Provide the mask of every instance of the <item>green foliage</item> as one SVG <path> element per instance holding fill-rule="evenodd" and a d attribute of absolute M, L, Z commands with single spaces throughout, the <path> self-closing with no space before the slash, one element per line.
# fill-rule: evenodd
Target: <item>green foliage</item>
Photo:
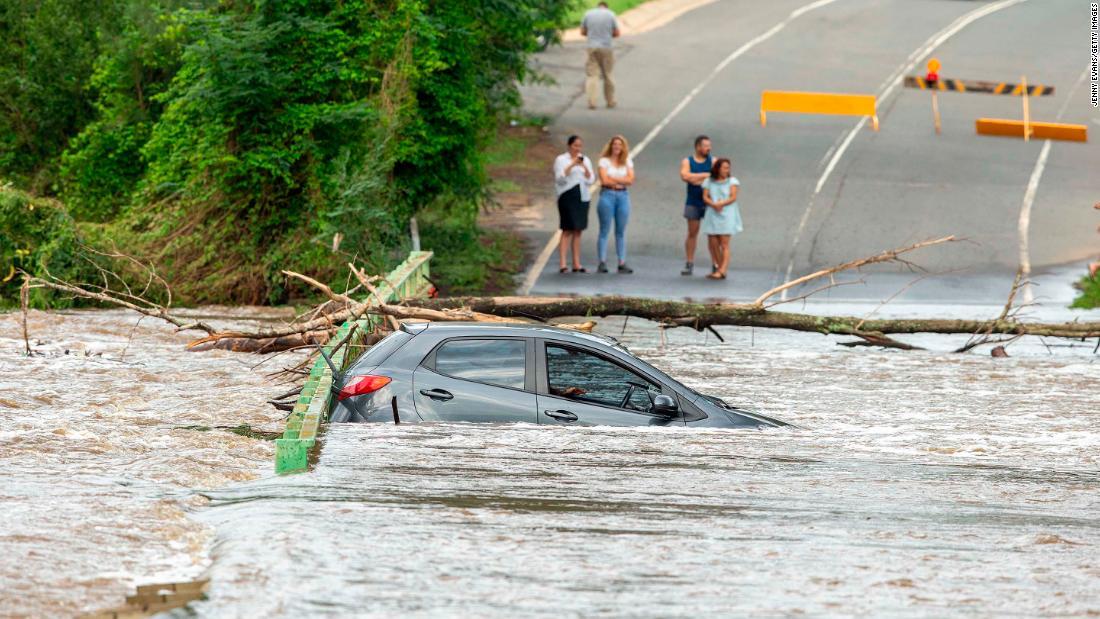
<path fill-rule="evenodd" d="M 61 160 L 62 197 L 76 218 L 91 221 L 107 221 L 115 217 L 129 202 L 131 193 L 147 168 L 141 152 L 163 110 L 160 99 L 178 68 L 182 46 L 188 34 L 181 21 L 185 14 L 176 5 L 184 4 L 183 0 L 167 0 L 163 3 L 149 2 L 133 3 L 126 7 L 117 26 L 117 32 L 106 40 L 89 84 L 89 91 L 94 96 L 97 115 L 70 143 Z"/>
<path fill-rule="evenodd" d="M 578 27 L 585 13 L 589 10 L 596 7 L 598 3 L 597 0 L 580 0 L 574 2 L 567 23 L 568 27 Z M 650 0 L 607 0 L 610 9 L 618 15 L 620 15 L 624 12 Z"/>
<path fill-rule="evenodd" d="M 519 161 L 525 154 L 528 144 L 523 138 L 507 134 L 502 132 L 493 142 L 488 148 L 485 154 L 485 164 L 490 167 L 506 165 L 512 162 Z"/>
<path fill-rule="evenodd" d="M 386 184 L 392 159 L 388 151 L 394 120 L 379 99 L 388 71 L 400 71 L 401 49 L 417 4 L 399 1 L 386 3 L 346 2 L 298 2 L 258 3 L 245 12 L 193 13 L 186 24 L 196 39 L 186 47 L 171 87 L 157 98 L 166 108 L 142 152 L 149 166 L 142 188 L 147 202 L 166 200 L 168 213 L 159 213 L 160 225 L 140 237 L 148 245 L 167 235 L 174 242 L 162 247 L 159 256 L 176 280 L 187 281 L 184 294 L 195 301 L 226 292 L 216 279 L 230 273 L 249 275 L 233 282 L 230 299 L 253 302 L 285 300 L 280 269 L 307 270 L 323 277 L 334 275 L 348 257 L 320 251 L 337 230 L 348 240 L 342 248 L 373 266 L 383 264 L 405 213 Z M 181 225 L 193 228 L 187 236 L 172 235 Z"/>
<path fill-rule="evenodd" d="M 472 216 L 467 209 L 455 209 L 437 203 L 417 215 L 421 232 L 422 246 L 435 252 L 438 259 L 433 259 L 431 266 L 433 278 L 439 283 L 441 293 L 448 296 L 486 294 L 511 294 L 515 288 L 513 274 L 519 272 L 524 252 L 522 239 L 515 235 L 493 230 L 479 230 L 476 225 L 476 211 Z"/>
<path fill-rule="evenodd" d="M 34 198 L 24 192 L 0 186 L 0 219 L 4 224 L 0 229 L 0 281 L 0 307 L 11 307 L 19 305 L 19 290 L 23 280 L 16 270 L 44 274 L 51 273 L 66 276 L 79 275 L 80 271 L 91 267 L 81 260 L 75 224 L 63 206 L 58 201 L 42 198 Z M 40 290 L 32 290 L 34 303 L 41 306 L 46 301 Z"/>
<path fill-rule="evenodd" d="M 299 270 L 333 282 L 352 257 L 377 272 L 393 266 L 407 251 L 407 220 L 426 204 L 448 204 L 440 221 L 437 251 L 442 262 L 474 265 L 497 250 L 484 247 L 476 229 L 476 213 L 487 187 L 482 154 L 495 125 L 518 101 L 516 82 L 523 79 L 537 32 L 560 25 L 570 4 L 567 0 L 244 0 L 120 0 L 78 4 L 72 0 L 45 0 L 2 9 L 0 28 L 32 25 L 37 46 L 55 37 L 61 43 L 46 64 L 68 70 L 64 89 L 48 78 L 18 96 L 32 117 L 54 123 L 37 139 L 39 125 L 25 125 L 17 115 L 0 111 L 0 173 L 21 180 L 37 170 L 60 171 L 60 191 L 78 221 L 103 222 L 102 236 L 157 265 L 184 302 L 280 302 L 294 295 L 279 270 Z M 44 67 L 40 58 L 20 48 L 0 55 L 0 87 L 28 80 L 22 71 L 30 58 Z M 455 268 L 456 286 L 466 290 L 478 277 Z M 68 20 L 63 15 L 87 14 L 87 20 Z"/>
<path fill-rule="evenodd" d="M 10 1 L 0 3 L 0 101 L 0 175 L 19 181 L 37 193 L 51 190 L 58 157 L 70 138 L 95 116 L 95 110 L 86 92 L 95 62 L 100 52 L 100 31 L 116 20 L 123 0 L 40 0 L 32 2 Z"/>
<path fill-rule="evenodd" d="M 1100 272 L 1095 276 L 1086 276 L 1081 279 L 1076 286 L 1081 292 L 1071 305 L 1072 308 L 1083 309 L 1093 309 L 1100 308 Z"/>

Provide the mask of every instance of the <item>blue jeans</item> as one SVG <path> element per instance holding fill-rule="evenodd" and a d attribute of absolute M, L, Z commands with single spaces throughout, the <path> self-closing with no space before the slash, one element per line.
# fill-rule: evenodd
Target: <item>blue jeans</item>
<path fill-rule="evenodd" d="M 625 232 L 631 209 L 629 194 L 627 190 L 602 189 L 600 193 L 597 211 L 600 225 L 598 237 L 598 257 L 600 262 L 606 262 L 607 254 L 608 239 L 614 219 L 616 249 L 619 263 L 624 263 L 627 256 L 625 240 Z"/>

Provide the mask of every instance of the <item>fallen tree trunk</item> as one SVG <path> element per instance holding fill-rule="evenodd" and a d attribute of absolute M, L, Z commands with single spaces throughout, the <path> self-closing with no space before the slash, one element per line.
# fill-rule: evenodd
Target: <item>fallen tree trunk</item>
<path fill-rule="evenodd" d="M 853 335 L 913 334 L 918 333 L 965 334 L 984 333 L 1079 338 L 1100 337 L 1100 322 L 1037 323 L 1005 318 L 989 320 L 949 319 L 901 319 L 865 318 L 849 316 L 821 316 L 767 310 L 755 304 L 706 304 L 617 296 L 596 297 L 458 297 L 414 301 L 417 307 L 433 310 L 465 309 L 474 312 L 509 317 L 536 317 L 542 320 L 567 316 L 602 316 L 619 315 L 643 318 L 670 326 L 690 327 L 699 330 L 720 325 L 785 329 L 826 334 Z"/>
<path fill-rule="evenodd" d="M 259 339 L 248 337 L 224 337 L 219 334 L 214 334 L 208 337 L 193 341 L 187 345 L 187 349 L 194 352 L 218 349 L 236 352 L 263 353 L 274 352 L 297 348 L 305 348 L 327 343 L 331 337 L 333 331 L 327 330 L 319 330 L 276 337 Z"/>
<path fill-rule="evenodd" d="M 187 346 L 193 351 L 214 348 L 261 353 L 316 345 L 327 341 L 342 322 L 369 314 L 385 316 L 391 330 L 398 328 L 398 320 L 504 322 L 544 321 L 565 316 L 634 316 L 658 322 L 663 327 L 689 327 L 700 331 L 709 330 L 721 339 L 714 327 L 723 325 L 768 328 L 853 336 L 861 340 L 841 344 L 879 346 L 910 350 L 919 348 L 892 338 L 887 334 L 937 333 L 970 335 L 970 340 L 958 352 L 989 343 L 1008 342 L 1025 335 L 1080 339 L 1097 338 L 1100 348 L 1100 322 L 1037 323 L 1020 321 L 1012 302 L 1023 280 L 1019 271 L 1001 315 L 988 320 L 871 318 L 878 308 L 866 316 L 822 316 L 776 311 L 771 308 L 793 299 L 770 300 L 808 282 L 828 279 L 826 284 L 792 300 L 800 300 L 823 290 L 850 282 L 835 282 L 835 274 L 876 264 L 896 263 L 915 271 L 924 271 L 902 255 L 923 248 L 959 240 L 949 236 L 921 242 L 822 269 L 772 288 L 747 304 L 705 304 L 616 296 L 592 297 L 467 297 L 411 301 L 393 305 L 373 284 L 383 278 L 370 277 L 349 262 L 350 271 L 371 296 L 363 301 L 350 297 L 351 290 L 341 294 L 311 277 L 291 271 L 282 272 L 323 292 L 327 301 L 288 324 L 249 331 L 221 330 L 200 322 L 190 322 L 170 313 L 171 289 L 152 267 L 118 253 L 110 256 L 124 258 L 144 269 L 149 278 L 144 290 L 134 293 L 118 275 L 103 270 L 103 284 L 78 284 L 26 275 L 23 290 L 42 286 L 64 294 L 124 307 L 175 325 L 177 331 L 200 330 L 207 334 Z M 163 287 L 167 300 L 163 306 L 142 297 L 154 281 Z M 592 330 L 593 321 L 575 325 L 558 325 L 581 330 Z M 122 289 L 111 285 L 114 280 L 121 282 Z"/>

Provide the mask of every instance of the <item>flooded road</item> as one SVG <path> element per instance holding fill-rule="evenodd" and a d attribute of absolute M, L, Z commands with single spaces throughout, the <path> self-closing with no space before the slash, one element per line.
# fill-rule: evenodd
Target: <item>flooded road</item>
<path fill-rule="evenodd" d="M 1011 346 L 1013 357 L 843 349 L 823 336 L 723 328 L 726 344 L 686 330 L 672 331 L 661 347 L 652 324 L 633 319 L 621 337 L 628 347 L 693 386 L 800 426 L 766 431 L 446 425 L 342 425 L 329 428 L 319 464 L 308 474 L 259 480 L 205 493 L 212 503 L 194 515 L 216 530 L 210 599 L 191 606 L 201 616 L 707 616 L 1090 616 L 1100 612 L 1100 365 L 1091 348 L 1047 349 L 1039 341 Z M 929 337 L 906 340 L 946 348 L 958 340 Z M 620 337 L 622 320 L 606 319 L 600 329 Z"/>
<path fill-rule="evenodd" d="M 275 392 L 252 356 L 224 352 L 186 353 L 187 337 L 124 312 L 32 313 L 31 331 L 43 356 L 23 358 L 14 315 L 0 316 L 0 498 L 7 517 L 0 533 L 0 616 L 64 616 L 116 606 L 136 584 L 211 577 L 210 596 L 177 616 L 640 616 L 1094 616 L 1100 612 L 1100 363 L 1091 346 L 1032 340 L 1014 343 L 1008 359 L 946 353 L 966 338 L 904 337 L 941 352 L 848 349 L 821 335 L 720 328 L 726 342 L 684 329 L 670 331 L 663 345 L 651 322 L 605 318 L 598 328 L 690 385 L 799 426 L 765 431 L 448 425 L 339 425 L 327 429 L 320 460 L 309 473 L 273 478 L 271 443 L 201 427 L 247 425 L 278 430 L 282 415 L 263 402 Z"/>
<path fill-rule="evenodd" d="M 19 313 L 0 315 L 0 501 L 4 517 L 0 538 L 0 617 L 66 617 L 93 610 L 119 607 L 136 584 L 193 580 L 201 576 L 208 563 L 213 531 L 185 513 L 206 501 L 192 491 L 252 479 L 272 471 L 273 444 L 210 427 L 249 424 L 255 429 L 278 430 L 282 415 L 264 402 L 278 389 L 253 368 L 259 358 L 220 351 L 189 353 L 182 348 L 192 337 L 177 334 L 160 322 L 123 311 L 74 311 L 58 313 L 31 312 L 29 329 L 36 356 L 24 357 Z M 218 324 L 256 324 L 255 319 L 286 314 L 270 310 L 209 308 Z"/>

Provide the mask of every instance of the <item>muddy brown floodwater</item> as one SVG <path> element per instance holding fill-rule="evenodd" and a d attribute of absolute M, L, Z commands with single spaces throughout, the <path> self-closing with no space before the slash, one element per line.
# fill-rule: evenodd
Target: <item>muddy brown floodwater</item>
<path fill-rule="evenodd" d="M 174 333 L 159 321 L 122 311 L 75 311 L 58 313 L 31 312 L 28 326 L 36 356 L 24 357 L 19 314 L 0 315 L 0 500 L 4 516 L 0 537 L 0 616 L 71 616 L 84 611 L 118 607 L 137 584 L 191 580 L 200 576 L 208 565 L 212 530 L 184 513 L 206 501 L 192 491 L 256 478 L 272 470 L 273 444 L 220 430 L 202 431 L 188 428 L 249 424 L 258 429 L 277 429 L 281 415 L 264 402 L 275 390 L 262 374 L 249 369 L 260 359 L 221 351 L 189 353 L 182 348 L 190 337 Z M 206 308 L 202 315 L 219 324 L 245 324 L 286 314 L 269 310 Z"/>
<path fill-rule="evenodd" d="M 663 346 L 651 322 L 605 318 L 598 329 L 621 338 L 631 350 L 698 389 L 794 423 L 799 427 L 761 431 L 464 425 L 460 424 L 344 425 L 328 428 L 318 464 L 306 474 L 273 477 L 271 444 L 222 432 L 195 432 L 180 425 L 277 425 L 278 414 L 262 402 L 274 390 L 250 367 L 256 357 L 223 353 L 185 354 L 181 337 L 146 320 L 121 357 L 135 317 L 113 311 L 33 316 L 47 357 L 21 358 L 11 316 L 0 317 L 0 446 L 6 526 L 0 533 L 1 614 L 51 615 L 115 605 L 130 586 L 169 578 L 211 577 L 209 598 L 178 614 L 218 617 L 297 616 L 662 617 L 735 616 L 1097 616 L 1100 611 L 1100 363 L 1091 346 L 1024 340 L 1010 346 L 1008 359 L 948 353 L 961 338 L 905 337 L 934 350 L 909 352 L 840 348 L 827 336 L 721 328 L 726 343 L 684 329 L 672 331 Z"/>

